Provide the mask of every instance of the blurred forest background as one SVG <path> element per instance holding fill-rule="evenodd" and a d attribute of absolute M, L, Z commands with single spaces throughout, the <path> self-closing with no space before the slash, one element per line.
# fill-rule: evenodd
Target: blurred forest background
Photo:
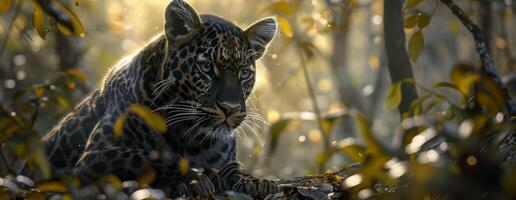
<path fill-rule="evenodd" d="M 281 31 L 258 64 L 257 81 L 248 104 L 258 109 L 265 119 L 258 128 L 247 129 L 246 137 L 241 137 L 238 158 L 254 176 L 270 178 L 287 178 L 338 171 L 352 163 L 363 163 L 356 174 L 342 177 L 344 184 L 356 197 L 368 198 L 380 189 L 368 189 L 379 181 L 386 186 L 400 178 L 420 180 L 414 187 L 421 187 L 430 182 L 440 185 L 428 190 L 439 191 L 454 188 L 453 177 L 467 188 L 465 181 L 483 172 L 478 182 L 470 181 L 471 187 L 495 187 L 487 197 L 507 198 L 516 194 L 516 174 L 514 162 L 515 138 L 503 139 L 514 133 L 514 115 L 509 96 L 516 99 L 516 2 L 512 0 L 384 0 L 282 0 L 260 1 L 232 0 L 188 0 L 199 13 L 210 13 L 228 19 L 243 28 L 260 18 L 272 15 L 277 16 Z M 46 1 L 0 0 L 0 139 L 7 158 L 25 155 L 33 156 L 35 165 L 45 166 L 38 138 L 46 133 L 88 93 L 98 87 L 109 67 L 125 56 L 140 49 L 154 36 L 162 33 L 164 9 L 170 0 L 83 0 L 57 1 L 69 9 L 64 13 L 72 17 L 68 25 L 52 15 L 38 3 Z M 465 15 L 481 28 L 493 65 L 507 89 L 501 88 L 497 77 L 485 76 L 486 63 L 479 56 L 473 35 L 452 12 L 447 2 L 457 3 Z M 489 147 L 504 144 L 503 151 L 479 150 L 478 141 L 494 141 Z M 6 166 L 1 164 L 2 176 L 10 171 Z M 474 168 L 484 162 L 489 170 Z M 490 133 L 496 133 L 495 139 L 484 140 Z M 366 164 L 372 159 L 376 164 Z"/>

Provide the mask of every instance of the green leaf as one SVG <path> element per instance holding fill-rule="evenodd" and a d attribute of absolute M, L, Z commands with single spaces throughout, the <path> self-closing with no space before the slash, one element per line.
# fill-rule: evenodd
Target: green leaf
<path fill-rule="evenodd" d="M 366 152 L 366 148 L 360 145 L 356 144 L 356 143 L 353 138 L 348 138 L 341 140 L 337 145 L 337 150 L 343 154 L 348 158 L 354 162 L 361 163 L 363 163 L 365 159 Z"/>
<path fill-rule="evenodd" d="M 384 107 L 386 111 L 390 112 L 397 108 L 398 107 L 400 103 L 402 98 L 401 87 L 402 82 L 400 81 L 398 81 L 390 86 L 387 92 L 387 95 L 384 103 Z"/>
<path fill-rule="evenodd" d="M 44 12 L 41 7 L 38 3 L 34 3 L 33 6 L 33 24 L 38 34 L 42 39 L 46 39 L 46 33 L 47 33 L 44 28 Z"/>
<path fill-rule="evenodd" d="M 442 99 L 435 99 L 431 101 L 425 105 L 422 111 L 422 114 L 424 114 L 428 113 L 429 110 L 438 105 L 444 102 L 444 100 Z"/>
<path fill-rule="evenodd" d="M 359 112 L 354 112 L 353 115 L 358 124 L 359 129 L 362 137 L 366 143 L 367 145 L 367 149 L 374 154 L 379 156 L 388 155 L 385 148 L 375 137 L 371 129 L 371 127 L 370 122 L 366 119 L 364 115 Z"/>
<path fill-rule="evenodd" d="M 37 164 L 38 168 L 45 179 L 46 178 L 50 178 L 51 176 L 51 169 L 50 164 L 45 153 L 45 151 L 43 147 L 42 146 L 41 147 L 42 143 L 39 143 L 39 139 L 36 143 L 35 141 L 36 144 L 33 143 L 32 148 L 34 148 L 36 146 L 40 147 L 38 148 L 32 149 L 32 155 L 31 157 L 36 164 Z"/>
<path fill-rule="evenodd" d="M 140 104 L 132 104 L 129 109 L 132 112 L 136 114 L 144 120 L 147 125 L 159 132 L 162 133 L 166 132 L 167 128 L 164 118 L 160 116 L 160 115 L 153 112 L 145 106 Z"/>
<path fill-rule="evenodd" d="M 278 143 L 279 137 L 284 131 L 287 127 L 291 120 L 292 119 L 280 119 L 271 125 L 269 129 L 270 141 L 269 154 L 272 154 L 276 149 Z"/>
<path fill-rule="evenodd" d="M 414 28 L 416 25 L 418 21 L 418 17 L 415 13 L 414 15 L 412 15 L 406 18 L 404 24 L 404 28 L 411 29 L 409 28 Z"/>
<path fill-rule="evenodd" d="M 421 50 L 424 45 L 424 36 L 421 30 L 419 30 L 412 35 L 409 41 L 408 47 L 409 55 L 412 61 L 415 62 L 416 62 L 419 57 Z"/>
<path fill-rule="evenodd" d="M 0 13 L 3 12 L 7 11 L 11 6 L 12 2 L 11 0 L 0 0 Z"/>
<path fill-rule="evenodd" d="M 434 88 L 452 88 L 450 89 L 458 90 L 458 88 L 453 83 L 447 82 L 439 82 L 435 83 L 431 86 Z"/>
<path fill-rule="evenodd" d="M 422 2 L 422 0 L 408 0 L 405 5 L 405 9 L 409 9 L 414 7 L 418 5 L 418 4 Z"/>
<path fill-rule="evenodd" d="M 413 117 L 421 114 L 421 107 L 424 101 L 428 99 L 432 95 L 426 95 L 422 97 L 420 97 L 411 102 L 411 104 L 408 111 L 409 117 L 411 113 Z"/>

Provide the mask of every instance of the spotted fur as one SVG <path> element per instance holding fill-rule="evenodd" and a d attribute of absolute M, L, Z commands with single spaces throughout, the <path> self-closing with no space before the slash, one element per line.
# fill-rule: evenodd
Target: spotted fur
<path fill-rule="evenodd" d="M 234 190 L 249 193 L 256 197 L 262 197 L 277 190 L 277 186 L 271 181 L 255 179 L 242 169 L 236 161 L 234 130 L 245 120 L 248 113 L 245 102 L 253 87 L 255 80 L 255 61 L 263 55 L 267 45 L 273 38 L 277 30 L 277 22 L 272 18 L 266 18 L 257 22 L 243 30 L 228 21 L 213 15 L 197 15 L 194 9 L 181 0 L 174 0 L 168 5 L 165 16 L 165 29 L 164 34 L 156 38 L 139 52 L 124 59 L 109 71 L 100 89 L 90 95 L 77 106 L 76 111 L 68 115 L 43 139 L 55 175 L 72 172 L 88 182 L 92 182 L 106 174 L 115 174 L 123 180 L 133 180 L 138 178 L 139 174 L 150 166 L 156 170 L 158 175 L 152 186 L 163 190 L 174 197 L 183 194 L 207 195 L 225 190 Z M 123 129 L 123 136 L 116 138 L 113 131 L 115 120 L 126 111 L 131 104 L 143 104 L 167 119 L 168 131 L 164 134 L 159 134 L 149 127 L 136 114 L 128 114 Z M 177 162 L 182 158 L 189 159 L 191 168 L 204 168 L 203 176 L 191 171 L 186 175 L 180 175 Z"/>

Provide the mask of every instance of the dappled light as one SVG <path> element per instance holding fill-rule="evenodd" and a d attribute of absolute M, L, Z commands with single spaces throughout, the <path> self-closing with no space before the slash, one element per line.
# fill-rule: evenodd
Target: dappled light
<path fill-rule="evenodd" d="M 227 0 L 31 0 L 0 0 L 0 199 L 384 199 L 516 199 L 516 2 L 508 0 Z"/>

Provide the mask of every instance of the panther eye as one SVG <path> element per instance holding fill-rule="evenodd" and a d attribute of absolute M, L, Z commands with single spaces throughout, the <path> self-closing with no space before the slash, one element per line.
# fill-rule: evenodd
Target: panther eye
<path fill-rule="evenodd" d="M 240 79 L 246 79 L 250 77 L 252 75 L 253 71 L 247 68 L 245 68 L 241 70 L 239 75 L 240 77 Z"/>
<path fill-rule="evenodd" d="M 200 68 L 203 72 L 208 73 L 212 70 L 212 66 L 210 64 L 206 63 L 202 63 L 200 66 Z"/>

